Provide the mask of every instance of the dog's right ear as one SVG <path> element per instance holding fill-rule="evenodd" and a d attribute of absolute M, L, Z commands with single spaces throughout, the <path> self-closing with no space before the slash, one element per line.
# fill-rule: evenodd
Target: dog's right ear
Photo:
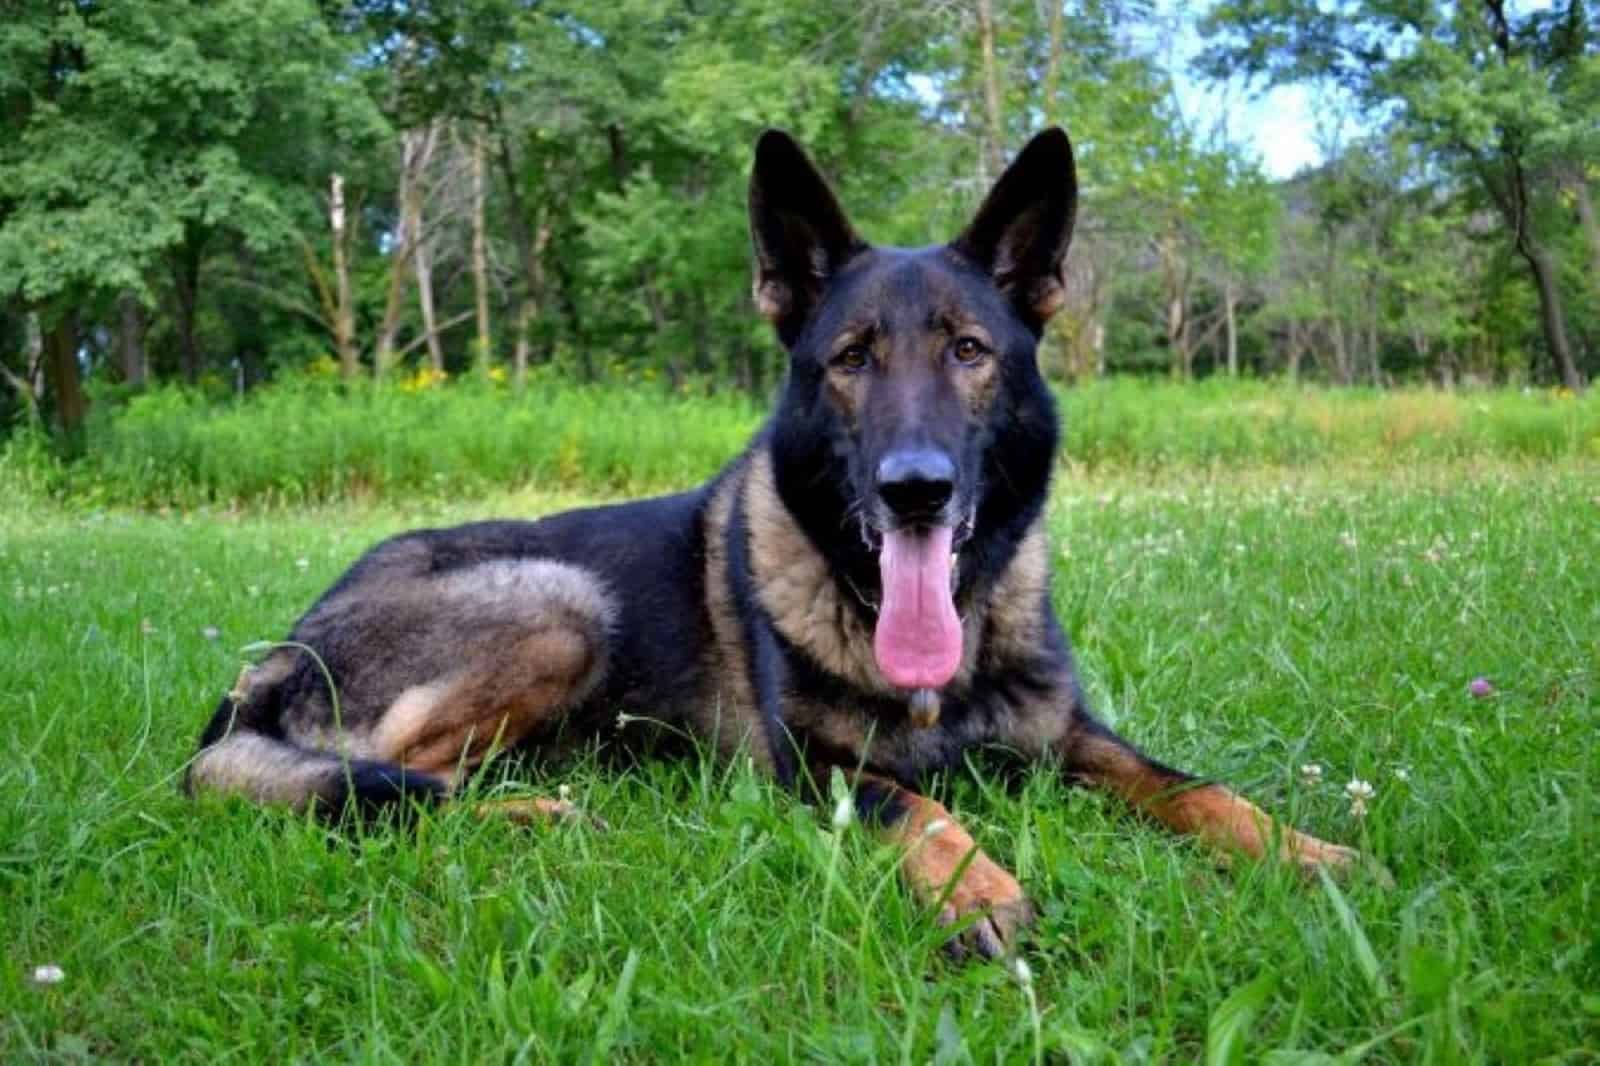
<path fill-rule="evenodd" d="M 1073 230 L 1077 204 L 1076 170 L 1070 140 L 1058 126 L 1036 135 L 999 178 L 968 228 L 951 244 L 954 249 L 991 274 L 998 288 L 1006 295 L 1035 333 L 1041 331 L 1046 320 L 1065 303 L 1066 293 L 1063 263 Z"/>
<path fill-rule="evenodd" d="M 866 250 L 868 246 L 856 235 L 829 187 L 797 143 L 784 131 L 769 128 L 757 143 L 749 190 L 749 216 L 756 261 L 754 296 L 759 311 L 774 325 L 784 345 L 792 346 L 829 278 L 855 256 Z"/>

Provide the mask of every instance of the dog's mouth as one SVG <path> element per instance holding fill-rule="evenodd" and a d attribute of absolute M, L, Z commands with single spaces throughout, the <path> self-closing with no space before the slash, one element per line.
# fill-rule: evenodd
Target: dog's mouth
<path fill-rule="evenodd" d="M 971 537 L 972 521 L 970 516 L 953 525 L 909 526 L 875 531 L 882 594 L 874 636 L 874 651 L 878 668 L 891 685 L 905 690 L 938 689 L 946 685 L 959 669 L 963 655 L 963 629 L 954 601 L 959 546 Z"/>

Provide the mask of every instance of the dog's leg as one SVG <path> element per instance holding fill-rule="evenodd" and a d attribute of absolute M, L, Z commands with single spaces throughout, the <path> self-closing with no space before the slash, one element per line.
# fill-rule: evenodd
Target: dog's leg
<path fill-rule="evenodd" d="M 544 797 L 517 797 L 481 801 L 472 805 L 473 814 L 481 818 L 498 818 L 507 820 L 519 825 L 534 826 L 551 826 L 572 823 L 584 823 L 599 829 L 609 828 L 604 820 L 587 814 L 577 805 L 566 799 L 551 799 Z"/>
<path fill-rule="evenodd" d="M 414 687 L 393 703 L 372 734 L 380 754 L 408 771 L 445 781 L 452 792 L 459 788 L 467 774 L 495 753 L 513 747 L 535 731 L 558 720 L 589 687 L 602 653 L 593 634 L 563 624 L 526 632 L 521 638 L 486 652 L 448 682 Z M 568 800 L 539 797 L 516 797 L 475 802 L 471 810 L 481 817 L 501 817 L 523 825 L 552 824 L 582 819 L 582 811 Z"/>
<path fill-rule="evenodd" d="M 902 848 L 902 871 L 916 896 L 927 906 L 939 905 L 939 922 L 948 925 L 974 914 L 978 918 L 951 947 L 957 954 L 969 948 L 990 959 L 1001 955 L 1014 944 L 1018 935 L 1032 921 L 1033 911 L 1016 879 L 979 849 L 974 840 L 941 804 L 877 775 L 863 772 L 854 774 L 857 809 L 863 819 L 880 837 Z"/>
<path fill-rule="evenodd" d="M 1359 858 L 1355 850 L 1323 841 L 1277 822 L 1252 803 L 1223 786 L 1202 781 L 1151 760 L 1104 725 L 1081 713 L 1076 726 L 1054 745 L 1068 772 L 1088 784 L 1108 791 L 1178 833 L 1191 834 L 1228 853 L 1240 853 L 1257 859 L 1271 854 L 1311 871 L 1319 866 L 1346 867 Z"/>
<path fill-rule="evenodd" d="M 547 724 L 571 707 L 574 696 L 585 691 L 602 653 L 593 637 L 577 629 L 559 625 L 534 630 L 487 649 L 448 680 L 415 686 L 402 693 L 387 709 L 373 731 L 372 740 L 378 755 L 410 770 L 450 779 L 479 766 L 491 753 L 512 747 L 540 727 Z"/>

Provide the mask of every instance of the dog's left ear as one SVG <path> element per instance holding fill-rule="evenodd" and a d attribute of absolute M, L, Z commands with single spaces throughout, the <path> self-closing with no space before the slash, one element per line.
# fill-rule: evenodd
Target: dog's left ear
<path fill-rule="evenodd" d="M 1035 136 L 996 182 L 970 225 L 950 246 L 988 272 L 1036 333 L 1065 300 L 1063 264 L 1074 226 L 1077 201 L 1076 172 L 1070 141 L 1062 129 L 1054 127 Z"/>
<path fill-rule="evenodd" d="M 759 311 L 774 324 L 783 343 L 792 347 L 828 279 L 867 246 L 854 231 L 834 195 L 798 144 L 783 130 L 768 129 L 758 141 L 749 189 L 750 228 L 757 262 L 754 293 Z"/>

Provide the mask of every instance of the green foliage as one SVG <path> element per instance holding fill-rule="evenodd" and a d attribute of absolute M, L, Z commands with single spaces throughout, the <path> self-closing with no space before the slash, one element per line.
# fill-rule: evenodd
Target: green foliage
<path fill-rule="evenodd" d="M 765 411 L 743 395 L 668 393 L 658 384 L 583 386 L 551 374 L 536 374 L 524 393 L 473 378 L 444 387 L 362 385 L 346 390 L 328 376 L 254 390 L 239 401 L 219 401 L 194 391 L 169 386 L 134 396 L 119 408 L 102 396 L 90 425 L 90 453 L 79 462 L 64 466 L 31 436 L 18 437 L 0 449 L 0 491 L 84 506 L 280 505 L 348 499 L 459 499 L 506 487 L 585 493 L 686 489 L 711 476 L 743 448 Z M 1064 461 L 1069 470 L 1149 470 L 1379 463 L 1418 460 L 1548 460 L 1600 456 L 1600 399 L 1547 391 L 1451 393 L 1429 390 L 1328 390 L 1210 380 L 1190 386 L 1113 379 L 1060 393 L 1066 432 Z"/>
<path fill-rule="evenodd" d="M 1595 144 L 1596 67 L 1600 62 L 1600 15 L 1579 0 L 1538 11 L 1510 11 L 1502 0 L 1463 4 L 1386 0 L 1357 0 L 1331 5 L 1305 0 L 1223 0 L 1205 16 L 1202 25 L 1214 39 L 1201 64 L 1216 77 L 1263 78 L 1272 83 L 1305 82 L 1336 86 L 1368 111 L 1387 112 L 1387 126 L 1423 154 L 1427 170 L 1450 179 L 1447 187 L 1469 195 L 1468 205 L 1497 214 L 1501 237 L 1523 260 L 1540 298 L 1540 323 L 1555 375 L 1572 388 L 1580 383 L 1564 301 L 1591 301 L 1595 290 L 1563 293 L 1557 263 L 1575 229 L 1567 212 L 1555 208 L 1559 177 L 1582 172 Z M 1600 230 L 1587 233 L 1591 262 L 1600 263 Z M 1387 187 L 1398 195 L 1405 187 L 1391 180 Z M 1587 188 L 1587 174 L 1572 180 Z"/>
<path fill-rule="evenodd" d="M 285 244 L 300 221 L 293 209 L 321 185 L 317 150 L 338 143 L 341 153 L 370 150 L 382 125 L 370 103 L 340 72 L 350 63 L 349 44 L 333 38 L 312 0 L 222 0 L 194 7 L 145 2 L 32 6 L 0 24 L 0 98 L 9 101 L 7 134 L 0 143 L 0 278 L 26 302 L 35 305 L 61 296 L 133 291 L 152 301 L 149 284 L 160 257 L 192 233 L 228 229 L 257 252 Z"/>
<path fill-rule="evenodd" d="M 1135 0 L 1068 6 L 993 0 L 993 59 L 978 43 L 973 5 L 878 5 L 576 0 L 559 8 L 517 0 L 220 1 L 208 4 L 83 0 L 23 6 L 0 23 L 0 338 L 1 418 L 28 409 L 72 435 L 80 418 L 69 361 L 90 385 L 210 379 L 250 388 L 335 353 L 352 376 L 548 365 L 588 381 L 645 373 L 764 395 L 784 370 L 783 353 L 748 305 L 750 258 L 744 206 L 750 147 L 764 125 L 786 125 L 807 144 L 867 238 L 911 246 L 946 241 L 963 226 L 1006 158 L 1043 124 L 1065 124 L 1076 145 L 1082 201 L 1063 308 L 1044 341 L 1047 372 L 1074 381 L 1112 372 L 1305 376 L 1340 384 L 1551 380 L 1539 351 L 1564 324 L 1570 387 L 1600 366 L 1600 227 L 1593 222 L 1600 39 L 1592 12 L 1574 3 L 1514 16 L 1497 35 L 1488 8 L 1362 0 L 1334 8 L 1293 0 L 1218 4 L 1204 22 L 1218 32 L 1211 73 L 1332 82 L 1370 114 L 1317 171 L 1274 185 L 1222 122 L 1183 113 L 1171 57 L 1193 16 Z M 341 177 L 347 216 L 334 248 L 332 176 Z M 478 353 L 478 306 L 488 308 L 488 350 Z M 27 341 L 47 337 L 48 361 Z"/>

